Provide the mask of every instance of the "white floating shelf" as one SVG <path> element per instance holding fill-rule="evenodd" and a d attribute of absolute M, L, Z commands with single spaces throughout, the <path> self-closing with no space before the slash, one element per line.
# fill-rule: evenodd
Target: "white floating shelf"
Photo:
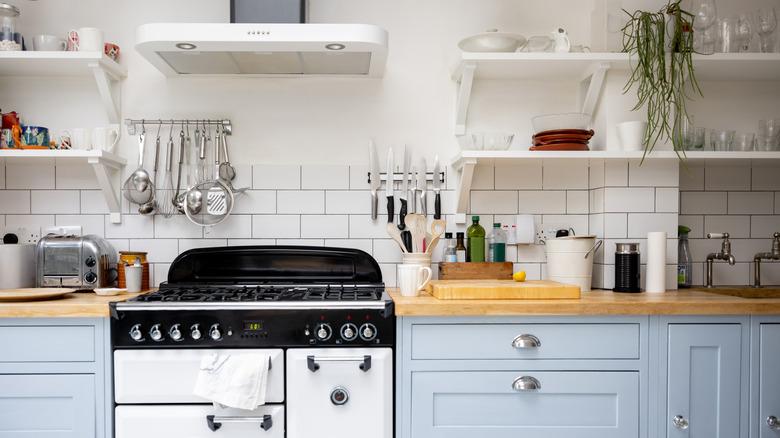
<path fill-rule="evenodd" d="M 94 78 L 110 123 L 118 124 L 121 118 L 120 111 L 120 90 L 119 84 L 127 75 L 126 68 L 99 52 L 76 52 L 58 51 L 54 52 L 36 51 L 0 51 L 0 76 L 90 76 Z"/>
<path fill-rule="evenodd" d="M 55 162 L 82 163 L 91 165 L 96 176 L 99 185 L 104 195 L 110 214 L 111 223 L 121 223 L 121 210 L 119 180 L 122 170 L 127 163 L 124 159 L 114 154 L 100 150 L 32 150 L 0 149 L 0 158 L 8 162 L 38 162 L 42 160 L 51 160 Z"/>
<path fill-rule="evenodd" d="M 567 80 L 577 81 L 582 84 L 582 93 L 580 97 L 581 111 L 590 114 L 595 110 L 606 72 L 610 70 L 629 71 L 633 63 L 628 54 L 622 53 L 471 53 L 463 52 L 453 74 L 453 79 L 460 84 L 456 112 L 456 136 L 465 134 L 470 97 L 473 81 L 481 79 L 554 81 Z M 694 59 L 697 78 L 702 81 L 780 81 L 780 53 L 729 53 L 728 54 L 696 55 Z"/>

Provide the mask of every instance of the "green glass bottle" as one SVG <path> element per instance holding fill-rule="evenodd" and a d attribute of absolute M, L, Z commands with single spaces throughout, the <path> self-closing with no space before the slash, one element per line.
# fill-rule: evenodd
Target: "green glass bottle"
<path fill-rule="evenodd" d="M 479 216 L 472 216 L 472 225 L 467 230 L 467 262 L 485 262 L 485 243 L 486 231 L 479 223 Z"/>

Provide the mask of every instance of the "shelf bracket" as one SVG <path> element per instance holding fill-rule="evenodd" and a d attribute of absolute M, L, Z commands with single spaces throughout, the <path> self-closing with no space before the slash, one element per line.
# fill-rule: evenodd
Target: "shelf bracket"
<path fill-rule="evenodd" d="M 119 185 L 120 168 L 107 163 L 99 158 L 96 157 L 87 159 L 94 171 L 100 188 L 105 198 L 110 214 L 110 222 L 116 224 L 121 223 L 121 207 Z"/>
<path fill-rule="evenodd" d="M 466 213 L 468 212 L 470 196 L 470 194 L 475 170 L 478 160 L 471 158 L 459 160 L 457 166 L 459 168 L 460 176 L 458 188 L 457 209 L 456 208 L 455 223 L 458 224 L 466 224 Z"/>
<path fill-rule="evenodd" d="M 610 63 L 597 63 L 587 73 L 581 82 L 581 91 L 580 95 L 581 101 L 581 112 L 593 116 L 599 101 L 602 91 L 607 72 L 610 68 Z"/>
<path fill-rule="evenodd" d="M 467 119 L 476 67 L 476 63 L 465 63 L 461 68 L 458 83 L 459 86 L 456 104 L 455 136 L 465 135 L 466 131 L 466 123 Z"/>
<path fill-rule="evenodd" d="M 120 113 L 121 93 L 120 78 L 111 74 L 98 63 L 88 65 L 91 69 L 103 104 L 108 115 L 109 123 L 114 124 L 120 124 Z"/>

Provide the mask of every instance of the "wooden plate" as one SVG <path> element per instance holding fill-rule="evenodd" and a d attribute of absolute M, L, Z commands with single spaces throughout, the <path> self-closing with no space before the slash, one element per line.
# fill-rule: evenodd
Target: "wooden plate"
<path fill-rule="evenodd" d="M 552 130 L 544 131 L 537 133 L 532 137 L 535 137 L 553 135 L 588 135 L 592 136 L 596 133 L 592 130 L 570 129 L 561 129 L 557 130 Z"/>
<path fill-rule="evenodd" d="M 568 143 L 588 145 L 589 141 L 588 140 L 570 139 L 559 139 L 561 140 L 539 141 L 537 140 L 533 142 L 533 146 L 541 146 L 546 145 L 563 144 Z"/>
<path fill-rule="evenodd" d="M 590 149 L 587 145 L 572 143 L 564 143 L 562 144 L 558 144 L 538 146 L 534 146 L 529 148 L 529 150 L 534 151 L 587 151 Z"/>
<path fill-rule="evenodd" d="M 58 288 L 32 288 L 28 289 L 20 289 L 0 290 L 0 301 L 30 301 L 56 299 L 61 298 L 76 291 L 76 289 Z"/>

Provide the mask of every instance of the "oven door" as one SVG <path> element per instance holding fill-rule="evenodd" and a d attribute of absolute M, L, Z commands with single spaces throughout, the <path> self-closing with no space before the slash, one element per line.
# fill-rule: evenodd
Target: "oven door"
<path fill-rule="evenodd" d="M 244 438 L 248 437 L 267 438 L 284 438 L 285 421 L 284 406 L 278 405 L 268 405 L 259 407 L 253 411 L 230 409 L 217 409 L 210 405 L 140 405 L 138 406 L 118 406 L 115 411 L 115 438 Z"/>
<path fill-rule="evenodd" d="M 287 354 L 287 394 L 288 438 L 336 437 L 343 438 L 393 438 L 393 356 L 391 348 L 330 348 L 326 349 L 288 349 Z"/>

